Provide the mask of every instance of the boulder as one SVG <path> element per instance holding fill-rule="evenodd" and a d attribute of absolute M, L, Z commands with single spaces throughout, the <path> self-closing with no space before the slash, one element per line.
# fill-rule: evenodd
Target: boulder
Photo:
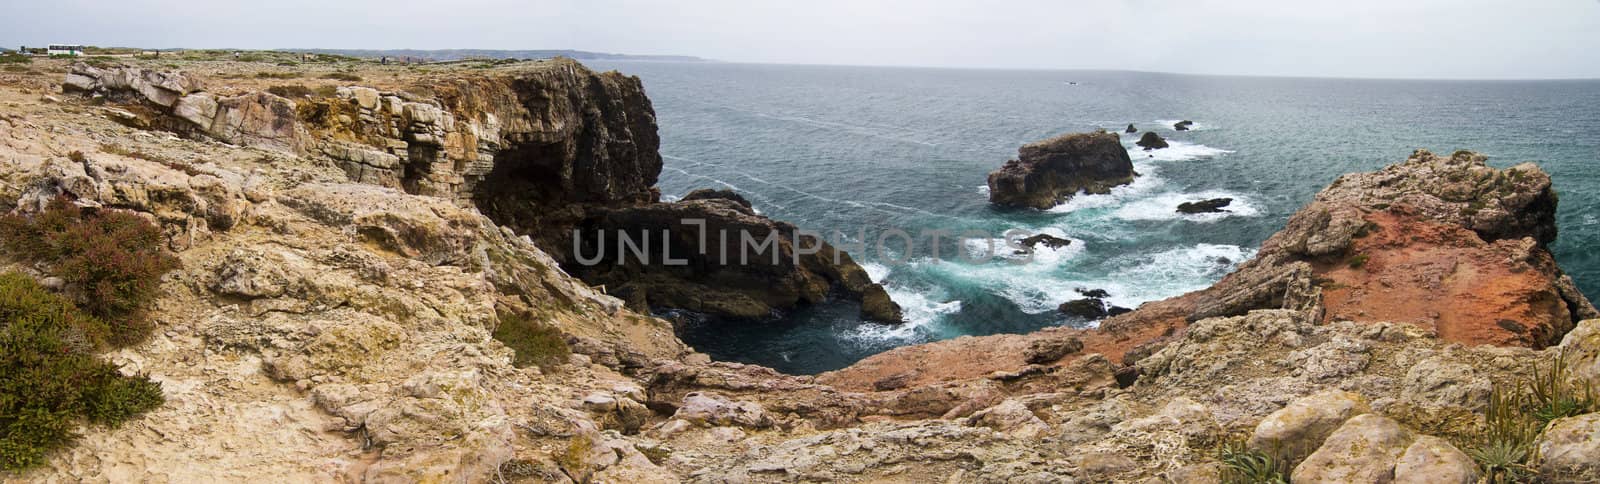
<path fill-rule="evenodd" d="M 1405 451 L 1396 464 L 1394 472 L 1394 483 L 1399 484 L 1472 484 L 1478 482 L 1481 474 L 1478 465 L 1473 459 L 1445 440 L 1437 437 L 1423 435 L 1418 437 Z"/>
<path fill-rule="evenodd" d="M 1257 425 L 1249 441 L 1251 447 L 1259 450 L 1281 452 L 1296 459 L 1307 455 L 1318 448 L 1327 437 L 1352 417 L 1370 412 L 1367 402 L 1360 394 L 1336 390 L 1329 390 L 1301 398 L 1270 414 Z"/>
<path fill-rule="evenodd" d="M 732 425 L 751 428 L 762 428 L 769 427 L 774 423 L 761 405 L 750 401 L 732 401 L 720 395 L 712 393 L 693 392 L 686 395 L 673 417 L 703 426 L 728 426 Z"/>
<path fill-rule="evenodd" d="M 1149 131 L 1144 133 L 1141 137 L 1135 144 L 1141 147 L 1146 151 L 1157 149 L 1167 148 L 1170 146 L 1166 140 L 1153 131 Z"/>
<path fill-rule="evenodd" d="M 1215 213 L 1228 212 L 1223 207 L 1230 205 L 1233 200 L 1232 198 L 1216 198 L 1206 200 L 1181 203 L 1177 208 L 1177 212 L 1185 214 Z"/>
<path fill-rule="evenodd" d="M 1137 133 L 1138 129 L 1134 126 L 1135 125 L 1131 123 L 1129 124 L 1128 124 L 1124 131 L 1126 133 Z"/>
<path fill-rule="evenodd" d="M 1400 458 L 1415 440 L 1414 435 L 1392 419 L 1374 414 L 1363 414 L 1351 418 L 1330 435 L 1319 448 L 1296 467 L 1291 475 L 1291 483 L 1368 483 L 1389 482 L 1393 480 L 1396 466 Z"/>
<path fill-rule="evenodd" d="M 1095 194 L 1109 193 L 1112 187 L 1131 183 L 1136 175 L 1131 160 L 1116 134 L 1103 132 L 1070 134 L 1022 146 L 1017 159 L 1006 162 L 1001 168 L 989 174 L 990 202 L 1005 207 L 1048 209 L 1080 192 Z"/>
<path fill-rule="evenodd" d="M 1174 124 L 1174 129 L 1177 131 L 1186 131 L 1190 129 L 1193 124 L 1193 122 L 1189 120 L 1183 120 Z"/>
<path fill-rule="evenodd" d="M 1542 435 L 1537 445 L 1539 454 L 1542 458 L 1539 469 L 1544 475 L 1557 478 L 1555 482 L 1600 482 L 1600 412 L 1559 419 L 1552 422 Z"/>
<path fill-rule="evenodd" d="M 1413 365 L 1407 372 L 1403 381 L 1401 399 L 1412 404 L 1427 407 L 1457 407 L 1477 412 L 1486 408 L 1493 384 L 1489 379 L 1478 375 L 1472 366 L 1445 355 L 1424 359 Z"/>
<path fill-rule="evenodd" d="M 1567 362 L 1574 377 L 1581 379 L 1596 388 L 1600 388 L 1600 319 L 1590 319 L 1579 323 L 1576 328 L 1565 335 L 1559 348 L 1566 352 Z"/>
<path fill-rule="evenodd" d="M 1075 353 L 1083 349 L 1083 344 L 1078 338 L 1072 337 L 1054 337 L 1032 340 L 1024 352 L 1024 360 L 1031 364 L 1044 364 L 1054 362 L 1069 354 Z"/>

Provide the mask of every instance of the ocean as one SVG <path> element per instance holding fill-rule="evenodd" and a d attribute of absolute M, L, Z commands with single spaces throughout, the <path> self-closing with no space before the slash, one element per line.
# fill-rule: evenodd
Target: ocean
<path fill-rule="evenodd" d="M 755 363 L 798 375 L 833 370 L 894 347 L 971 335 L 1026 332 L 1053 325 L 1089 326 L 1094 323 L 1058 315 L 1056 305 L 1078 297 L 1076 289 L 1105 289 L 1114 304 L 1129 307 L 1207 287 L 1245 260 L 1312 196 L 1342 173 L 1380 169 L 1422 148 L 1446 154 L 1462 148 L 1483 152 L 1497 168 L 1532 160 L 1552 175 L 1560 198 L 1556 259 L 1588 295 L 1600 295 L 1600 81 L 1445 81 L 1230 77 L 1106 71 L 1040 71 L 651 62 L 590 62 L 591 66 L 640 76 L 658 115 L 665 166 L 658 185 L 668 200 L 698 188 L 726 188 L 742 193 L 762 214 L 822 233 L 864 234 L 871 248 L 878 234 L 895 227 L 915 236 L 912 246 L 890 237 L 887 252 L 853 253 L 904 309 L 908 322 L 895 326 L 860 321 L 849 301 L 802 308 L 769 321 L 734 324 L 691 323 L 680 331 L 685 342 L 718 359 Z M 1109 194 L 1080 196 L 1049 211 L 996 209 L 987 203 L 985 177 L 1027 143 L 1070 132 L 1123 129 L 1129 124 L 1166 136 L 1172 147 L 1147 153 L 1132 146 L 1138 135 L 1124 135 L 1140 179 Z M 1073 243 L 1022 262 L 1006 257 L 968 261 L 957 256 L 964 250 L 986 250 L 983 242 L 943 242 L 937 261 L 927 231 L 1002 233 L 1014 229 L 1069 238 Z M 1233 197 L 1229 213 L 1186 216 L 1174 211 L 1181 201 Z M 1172 129 L 1179 119 L 1195 122 L 1190 132 Z"/>

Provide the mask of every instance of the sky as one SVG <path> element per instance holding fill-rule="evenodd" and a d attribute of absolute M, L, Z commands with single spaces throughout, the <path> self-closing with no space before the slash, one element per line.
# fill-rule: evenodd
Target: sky
<path fill-rule="evenodd" d="M 172 48 L 567 49 L 636 54 L 677 54 L 736 62 L 1044 69 L 1108 69 L 1210 74 L 1338 77 L 1510 79 L 1600 77 L 1600 0 L 1094 0 L 1090 1 L 844 0 L 763 1 L 759 0 L 266 0 L 54 0 L 47 2 L 8 0 L 0 8 L 0 44 L 8 48 L 57 42 L 109 46 Z"/>

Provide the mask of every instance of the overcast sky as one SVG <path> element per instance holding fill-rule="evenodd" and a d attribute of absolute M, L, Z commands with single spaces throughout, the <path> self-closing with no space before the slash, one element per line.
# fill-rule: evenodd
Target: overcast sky
<path fill-rule="evenodd" d="M 744 62 L 1028 68 L 1118 69 L 1215 74 L 1429 78 L 1600 78 L 1600 0 L 1113 0 L 1074 1 L 858 0 L 763 1 L 759 0 L 270 0 L 266 1 L 90 0 L 18 1 L 0 6 L 0 43 L 6 46 L 67 42 L 107 46 L 275 48 L 409 48 L 568 49 L 641 54 L 677 54 Z"/>

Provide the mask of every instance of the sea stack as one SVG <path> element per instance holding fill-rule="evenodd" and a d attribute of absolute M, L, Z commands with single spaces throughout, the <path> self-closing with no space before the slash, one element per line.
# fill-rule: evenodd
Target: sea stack
<path fill-rule="evenodd" d="M 1189 120 L 1183 120 L 1174 124 L 1174 129 L 1177 131 L 1188 131 L 1194 123 Z"/>
<path fill-rule="evenodd" d="M 1126 133 L 1137 133 L 1138 129 L 1134 126 L 1135 125 L 1131 123 L 1129 124 L 1128 124 L 1124 131 Z"/>
<path fill-rule="evenodd" d="M 991 203 L 1005 207 L 1024 207 L 1044 210 L 1054 206 L 1080 192 L 1095 194 L 1107 194 L 1112 187 L 1131 183 L 1136 175 L 1131 160 L 1116 133 L 1100 132 L 1068 134 L 1026 145 L 1020 148 L 1018 159 L 1009 161 L 988 176 Z"/>
<path fill-rule="evenodd" d="M 1142 147 L 1146 151 L 1165 148 L 1169 147 L 1169 143 L 1155 132 L 1151 131 L 1146 131 L 1135 145 Z"/>

